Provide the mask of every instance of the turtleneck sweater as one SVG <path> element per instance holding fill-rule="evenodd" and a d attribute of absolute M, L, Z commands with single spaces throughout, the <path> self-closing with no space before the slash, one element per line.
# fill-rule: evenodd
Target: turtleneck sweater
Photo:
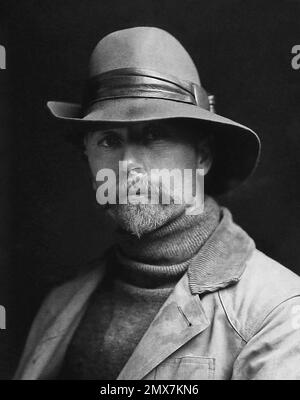
<path fill-rule="evenodd" d="M 91 297 L 88 308 L 75 333 L 67 352 L 59 379 L 86 379 L 115 380 L 161 307 L 172 291 L 177 282 L 187 270 L 191 261 L 219 224 L 220 216 L 220 207 L 212 197 L 206 196 L 203 213 L 196 215 L 188 215 L 184 212 L 154 231 L 144 235 L 140 238 L 123 232 L 118 234 L 118 240 L 111 252 L 107 262 L 106 275 Z"/>

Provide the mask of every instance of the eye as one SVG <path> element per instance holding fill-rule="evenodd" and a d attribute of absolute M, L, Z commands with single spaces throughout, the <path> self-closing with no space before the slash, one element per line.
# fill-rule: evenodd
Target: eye
<path fill-rule="evenodd" d="M 144 133 L 144 140 L 147 141 L 156 141 L 164 139 L 168 137 L 168 133 L 164 126 L 157 125 L 150 125 L 146 127 Z"/>
<path fill-rule="evenodd" d="M 100 138 L 98 138 L 96 142 L 98 148 L 99 147 L 104 147 L 108 148 L 115 147 L 119 146 L 121 143 L 121 141 L 119 137 L 116 133 L 109 133 L 104 136 Z"/>

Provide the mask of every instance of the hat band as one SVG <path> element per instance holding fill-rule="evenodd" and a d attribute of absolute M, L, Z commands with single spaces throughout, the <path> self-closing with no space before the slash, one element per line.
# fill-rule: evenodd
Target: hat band
<path fill-rule="evenodd" d="M 112 99 L 137 97 L 163 99 L 191 104 L 195 105 L 208 110 L 210 109 L 208 96 L 205 90 L 199 85 L 189 81 L 181 81 L 170 75 L 161 74 L 157 72 L 149 70 L 137 68 L 123 68 L 121 69 L 116 69 L 94 76 L 88 80 L 85 91 L 83 101 L 83 107 L 87 113 L 92 105 L 100 101 Z"/>

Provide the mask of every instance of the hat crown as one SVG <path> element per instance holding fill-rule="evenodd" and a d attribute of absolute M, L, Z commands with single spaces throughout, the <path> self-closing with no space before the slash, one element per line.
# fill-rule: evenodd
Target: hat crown
<path fill-rule="evenodd" d="M 196 67 L 190 55 L 176 38 L 164 30 L 156 27 L 137 27 L 116 31 L 109 34 L 100 40 L 94 49 L 91 56 L 89 66 L 89 73 L 90 77 L 119 68 L 142 68 L 173 76 L 181 80 L 186 80 L 200 85 L 200 78 Z"/>

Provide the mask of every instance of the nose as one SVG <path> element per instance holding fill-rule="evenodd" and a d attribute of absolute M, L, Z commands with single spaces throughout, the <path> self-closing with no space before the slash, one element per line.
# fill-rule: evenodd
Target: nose
<path fill-rule="evenodd" d="M 126 144 L 123 149 L 123 154 L 122 161 L 126 163 L 127 167 L 128 175 L 132 172 L 144 172 L 145 170 L 142 159 L 142 153 L 140 148 L 137 144 L 131 143 L 126 143 Z"/>

